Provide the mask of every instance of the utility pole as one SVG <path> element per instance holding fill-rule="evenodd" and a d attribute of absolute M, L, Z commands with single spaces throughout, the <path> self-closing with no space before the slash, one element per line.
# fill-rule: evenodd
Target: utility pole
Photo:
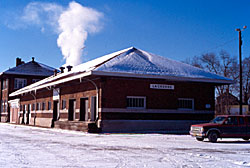
<path fill-rule="evenodd" d="M 239 61 L 240 73 L 239 78 L 240 76 L 240 101 L 239 114 L 241 115 L 243 114 L 242 109 L 242 59 L 241 52 L 242 40 L 241 33 L 245 28 L 246 30 L 247 26 L 244 26 L 243 29 L 238 28 L 235 30 L 239 32 Z"/>

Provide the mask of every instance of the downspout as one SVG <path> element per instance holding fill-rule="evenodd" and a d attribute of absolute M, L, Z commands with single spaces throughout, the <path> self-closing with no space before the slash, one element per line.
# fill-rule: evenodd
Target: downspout
<path fill-rule="evenodd" d="M 37 100 L 36 95 L 36 91 L 35 89 L 35 93 L 34 95 L 31 91 L 30 93 L 35 100 L 35 108 L 34 111 L 35 109 L 34 118 L 34 127 L 36 123 L 36 110 Z M 30 109 L 30 111 L 31 111 L 31 110 Z"/>
<path fill-rule="evenodd" d="M 80 78 L 80 82 L 82 82 L 82 80 L 85 80 L 90 82 L 95 86 L 96 92 L 96 117 L 95 115 L 96 118 L 95 120 L 96 124 L 99 118 L 99 90 L 95 82 L 89 79 Z"/>

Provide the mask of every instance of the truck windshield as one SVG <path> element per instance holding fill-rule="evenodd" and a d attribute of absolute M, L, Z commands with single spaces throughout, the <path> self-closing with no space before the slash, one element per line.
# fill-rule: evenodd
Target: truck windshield
<path fill-rule="evenodd" d="M 217 117 L 215 118 L 211 121 L 209 122 L 212 123 L 222 124 L 226 117 Z"/>

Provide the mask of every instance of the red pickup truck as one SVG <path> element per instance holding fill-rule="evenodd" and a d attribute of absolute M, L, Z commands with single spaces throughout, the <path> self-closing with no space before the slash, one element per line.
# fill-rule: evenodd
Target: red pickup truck
<path fill-rule="evenodd" d="M 190 131 L 190 135 L 194 137 L 199 141 L 203 141 L 205 137 L 206 139 L 207 137 L 210 142 L 217 142 L 218 137 L 219 138 L 241 138 L 245 140 L 249 140 L 250 138 L 250 116 L 248 115 L 219 115 L 209 123 L 202 124 L 192 125 Z"/>

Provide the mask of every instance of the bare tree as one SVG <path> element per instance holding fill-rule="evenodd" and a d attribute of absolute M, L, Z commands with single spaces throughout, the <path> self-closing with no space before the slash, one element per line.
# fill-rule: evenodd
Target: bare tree
<path fill-rule="evenodd" d="M 243 100 L 246 105 L 247 104 L 250 97 L 250 57 L 248 57 L 244 59 L 243 62 L 243 69 L 242 67 L 243 71 L 243 97 L 244 95 Z"/>
<path fill-rule="evenodd" d="M 199 57 L 196 56 L 189 60 L 190 61 L 185 63 L 188 63 L 192 65 L 206 70 L 213 73 L 235 80 L 237 80 L 239 76 L 238 73 L 238 65 L 237 60 L 236 58 L 229 55 L 230 54 L 223 50 L 219 53 L 219 55 L 214 54 L 216 53 L 208 53 L 204 54 Z M 217 99 L 217 111 L 223 112 L 226 106 L 225 102 L 229 102 L 230 101 L 221 100 L 226 98 L 230 96 L 223 96 L 225 95 L 229 95 L 229 93 L 237 93 L 237 86 L 221 85 L 220 86 L 216 86 L 216 96 L 220 99 Z"/>
<path fill-rule="evenodd" d="M 191 65 L 199 68 L 204 69 L 202 66 L 202 61 L 201 63 L 200 57 L 196 56 L 192 57 L 194 58 L 188 58 L 184 61 L 183 62 Z"/>

